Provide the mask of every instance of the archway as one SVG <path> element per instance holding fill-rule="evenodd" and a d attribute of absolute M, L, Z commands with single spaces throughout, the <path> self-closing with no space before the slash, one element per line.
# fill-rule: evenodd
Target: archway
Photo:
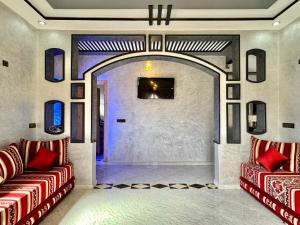
<path fill-rule="evenodd" d="M 221 142 L 220 131 L 221 127 L 220 114 L 221 101 L 220 96 L 220 82 L 221 78 L 226 79 L 226 74 L 223 70 L 207 61 L 202 59 L 187 55 L 168 52 L 150 53 L 152 52 L 144 52 L 140 53 L 126 54 L 121 55 L 105 60 L 94 66 L 85 72 L 84 75 L 92 74 L 92 96 L 96 96 L 96 90 L 97 82 L 96 77 L 106 72 L 123 65 L 130 63 L 148 60 L 161 60 L 170 61 L 187 65 L 194 67 L 207 73 L 214 77 L 214 116 L 215 126 L 214 142 L 219 143 Z M 95 142 L 97 131 L 96 133 L 96 128 L 93 124 L 96 120 L 95 116 L 97 108 L 95 107 L 96 105 L 95 98 L 92 97 L 92 124 L 91 138 L 92 142 Z"/>
<path fill-rule="evenodd" d="M 221 111 L 225 111 L 226 103 L 225 99 L 221 99 L 220 91 L 225 91 L 226 85 L 226 74 L 223 70 L 207 61 L 191 56 L 187 55 L 168 52 L 152 52 L 144 52 L 140 53 L 136 53 L 120 55 L 101 62 L 88 70 L 84 73 L 87 77 L 91 76 L 92 93 L 91 98 L 92 103 L 91 106 L 92 113 L 91 114 L 91 138 L 92 142 L 95 142 L 97 134 L 97 129 L 96 125 L 97 117 L 97 100 L 95 96 L 97 95 L 97 76 L 120 66 L 130 63 L 148 60 L 159 60 L 170 61 L 187 65 L 191 66 L 200 70 L 204 71 L 213 77 L 214 83 L 214 142 L 220 145 L 221 141 L 225 141 L 226 133 L 226 116 L 221 115 Z M 218 171 L 218 159 L 215 157 L 214 163 Z"/>

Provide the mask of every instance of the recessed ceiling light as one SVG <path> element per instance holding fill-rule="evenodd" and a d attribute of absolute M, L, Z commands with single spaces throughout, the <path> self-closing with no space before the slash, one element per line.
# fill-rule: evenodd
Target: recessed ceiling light
<path fill-rule="evenodd" d="M 275 21 L 274 23 L 273 21 L 273 26 L 277 26 L 281 24 L 280 23 L 279 21 Z"/>
<path fill-rule="evenodd" d="M 40 20 L 38 21 L 39 25 L 43 26 L 47 24 L 45 23 L 47 22 Z"/>

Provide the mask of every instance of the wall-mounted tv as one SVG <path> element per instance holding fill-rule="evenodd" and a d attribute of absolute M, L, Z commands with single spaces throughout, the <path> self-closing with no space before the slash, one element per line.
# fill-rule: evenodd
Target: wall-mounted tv
<path fill-rule="evenodd" d="M 138 80 L 138 98 L 143 99 L 174 99 L 174 78 L 153 78 L 139 77 Z"/>

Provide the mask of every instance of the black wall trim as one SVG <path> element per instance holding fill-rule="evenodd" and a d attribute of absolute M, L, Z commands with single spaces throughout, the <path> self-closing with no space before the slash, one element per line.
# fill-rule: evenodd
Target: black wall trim
<path fill-rule="evenodd" d="M 82 37 L 97 36 L 143 36 L 143 51 L 137 51 L 140 52 L 146 52 L 146 42 L 147 42 L 146 38 L 146 34 L 72 34 L 71 37 L 71 80 L 74 81 L 85 80 L 85 74 L 86 72 L 83 73 L 83 77 L 82 79 L 78 78 L 78 55 L 79 57 L 78 43 Z M 127 54 L 133 53 L 135 52 L 129 52 L 131 53 L 126 52 L 125 53 L 121 53 L 117 55 L 113 56 L 115 57 Z M 106 51 L 112 53 L 114 52 L 108 51 Z M 113 58 L 112 56 L 110 59 Z"/>
<path fill-rule="evenodd" d="M 232 34 L 233 35 L 229 34 L 165 34 L 164 42 L 165 48 L 165 52 L 172 52 L 180 54 L 185 55 L 199 59 L 199 58 L 204 61 L 201 57 L 197 57 L 191 53 L 194 53 L 192 52 L 179 52 L 167 50 L 167 42 L 169 37 L 175 36 L 180 37 L 184 37 L 188 36 L 191 37 L 196 36 L 213 37 L 211 36 L 218 37 L 231 37 L 231 39 L 232 39 L 230 44 L 235 46 L 236 49 L 235 54 L 232 55 L 236 57 L 236 59 L 235 60 L 237 65 L 235 69 L 238 76 L 233 78 L 234 79 L 228 79 L 228 76 L 226 76 L 226 81 L 240 81 L 240 35 Z M 229 72 L 225 72 L 223 69 L 219 68 L 223 72 L 227 74 Z M 221 52 L 217 52 L 215 53 L 221 54 Z M 205 61 L 208 63 L 210 62 Z"/>
<path fill-rule="evenodd" d="M 104 63 L 118 57 L 125 55 L 129 55 L 130 57 L 123 59 L 118 60 L 106 65 L 107 66 L 101 68 L 104 68 L 111 65 L 121 61 L 130 59 L 134 58 L 147 57 L 166 57 L 179 59 L 185 61 L 192 62 L 190 63 L 199 64 L 197 63 L 189 60 L 182 57 L 173 56 L 167 55 L 156 55 L 152 54 L 146 55 L 130 56 L 131 53 L 124 53 L 126 54 L 121 54 L 104 60 L 88 69 L 84 72 L 83 71 L 84 78 L 86 73 L 94 68 L 95 68 Z M 225 74 L 227 73 L 217 66 L 203 59 L 199 58 L 186 54 L 180 53 L 181 55 L 185 55 L 202 61 L 210 65 L 211 65 L 221 71 Z M 198 64 L 201 66 L 219 75 L 220 75 L 219 73 L 215 71 L 210 68 L 205 66 L 206 65 Z M 96 71 L 95 71 L 91 74 L 95 74 Z"/>
<path fill-rule="evenodd" d="M 153 24 L 153 5 L 148 5 L 149 15 L 149 25 L 152 26 Z"/>
<path fill-rule="evenodd" d="M 266 17 L 244 18 L 167 18 L 161 18 L 161 20 L 166 21 L 166 25 L 168 25 L 170 21 L 243 21 L 264 20 L 273 20 L 275 19 L 285 12 L 300 0 L 295 0 L 290 4 L 283 9 L 274 16 L 272 17 Z M 24 0 L 30 7 L 42 17 L 46 20 L 88 20 L 95 21 L 93 20 L 102 21 L 149 21 L 149 26 L 151 22 L 150 22 L 149 18 L 128 18 L 120 17 L 116 18 L 106 17 L 50 17 L 45 15 L 38 9 L 28 0 Z M 154 18 L 151 20 L 155 21 L 153 20 L 158 21 L 158 18 Z"/>
<path fill-rule="evenodd" d="M 171 17 L 171 15 L 172 5 L 168 5 L 167 8 L 167 13 L 165 21 L 165 25 L 169 25 Z"/>
<path fill-rule="evenodd" d="M 162 5 L 158 5 L 158 12 L 157 21 L 157 25 L 161 25 L 162 14 L 162 10 L 163 6 Z"/>

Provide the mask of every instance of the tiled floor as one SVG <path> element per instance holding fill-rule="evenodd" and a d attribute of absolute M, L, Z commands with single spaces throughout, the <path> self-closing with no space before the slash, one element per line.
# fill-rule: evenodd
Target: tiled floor
<path fill-rule="evenodd" d="M 134 189 L 132 190 L 141 189 L 165 189 L 163 188 L 170 189 L 199 189 L 204 188 L 213 189 L 217 189 L 217 185 L 216 187 L 213 183 L 201 184 L 194 183 L 192 184 L 180 183 L 160 184 L 162 183 L 156 184 L 142 183 L 122 184 L 100 183 L 95 186 L 95 189 L 102 189 L 107 190 L 116 189 Z"/>
<path fill-rule="evenodd" d="M 177 189 L 171 189 L 169 185 L 173 183 L 196 184 L 203 184 L 212 182 L 212 168 L 208 166 L 173 166 L 103 166 L 97 170 L 102 172 L 98 177 L 98 181 L 102 183 L 123 184 L 131 184 L 130 188 L 114 188 L 107 190 L 101 189 L 85 190 L 75 189 L 42 223 L 42 225 L 54 225 L 58 224 L 65 225 L 155 225 L 266 225 L 283 225 L 282 221 L 242 190 L 230 190 L 210 189 L 206 187 L 201 188 Z M 132 189 L 132 184 L 142 184 L 144 183 L 153 185 L 158 184 L 169 184 L 168 188 Z"/>

